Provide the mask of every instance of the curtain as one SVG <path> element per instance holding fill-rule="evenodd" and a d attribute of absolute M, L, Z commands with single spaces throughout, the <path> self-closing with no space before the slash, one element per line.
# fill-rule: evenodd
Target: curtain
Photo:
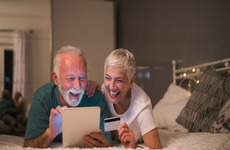
<path fill-rule="evenodd" d="M 15 31 L 14 40 L 14 45 L 13 64 L 13 89 L 12 96 L 16 91 L 21 92 L 22 96 L 25 97 L 27 96 L 26 83 L 28 83 L 26 76 L 27 68 L 26 66 L 27 62 L 26 54 L 29 48 L 29 31 L 25 31 L 19 30 L 21 31 Z"/>

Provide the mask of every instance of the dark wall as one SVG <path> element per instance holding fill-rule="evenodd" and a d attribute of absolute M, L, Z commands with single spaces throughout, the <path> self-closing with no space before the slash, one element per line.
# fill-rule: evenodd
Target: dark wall
<path fill-rule="evenodd" d="M 146 92 L 152 100 L 154 106 L 163 96 L 172 80 L 172 60 L 183 60 L 185 66 L 195 65 L 230 57 L 230 0 L 164 0 L 114 0 L 117 5 L 117 47 L 125 48 L 134 53 L 138 66 L 150 66 L 150 79 L 137 79 L 138 85 L 143 84 Z"/>

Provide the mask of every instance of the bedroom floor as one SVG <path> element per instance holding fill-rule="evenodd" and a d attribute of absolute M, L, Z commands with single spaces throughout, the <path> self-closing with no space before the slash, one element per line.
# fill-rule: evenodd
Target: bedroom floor
<path fill-rule="evenodd" d="M 25 127 L 23 127 L 20 123 L 17 128 L 15 130 L 13 134 L 14 135 L 24 137 L 25 133 Z M 10 127 L 6 125 L 0 120 L 0 134 L 9 134 Z"/>

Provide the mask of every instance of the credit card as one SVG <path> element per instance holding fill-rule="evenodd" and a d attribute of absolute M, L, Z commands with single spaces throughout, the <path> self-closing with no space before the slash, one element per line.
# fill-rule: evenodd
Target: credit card
<path fill-rule="evenodd" d="M 120 125 L 120 117 L 113 117 L 109 118 L 105 118 L 104 121 L 104 128 L 105 132 L 112 131 L 113 130 L 117 130 Z"/>

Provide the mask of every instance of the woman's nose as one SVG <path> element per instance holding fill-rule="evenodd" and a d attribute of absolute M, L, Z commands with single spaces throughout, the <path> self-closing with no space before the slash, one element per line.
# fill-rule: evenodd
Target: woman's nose
<path fill-rule="evenodd" d="M 113 81 L 111 81 L 110 84 L 110 89 L 116 89 L 116 83 Z"/>

